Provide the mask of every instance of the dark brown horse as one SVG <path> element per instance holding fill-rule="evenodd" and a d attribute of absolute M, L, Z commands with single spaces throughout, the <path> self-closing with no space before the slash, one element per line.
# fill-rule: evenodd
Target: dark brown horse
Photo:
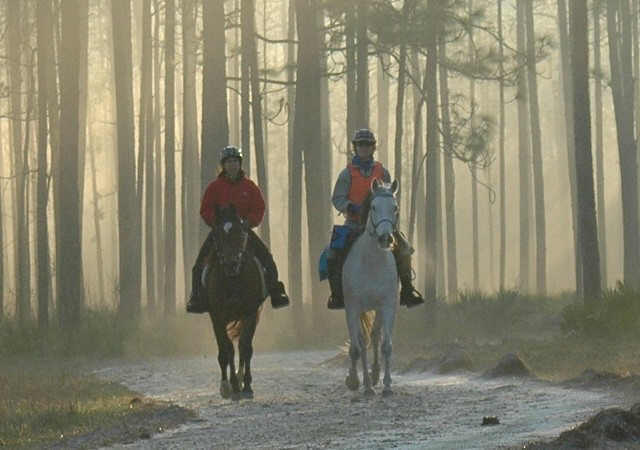
<path fill-rule="evenodd" d="M 223 398 L 253 398 L 251 368 L 251 360 L 253 352 L 252 342 L 259 318 L 262 304 L 265 297 L 262 269 L 253 254 L 252 249 L 247 246 L 249 229 L 248 224 L 238 217 L 234 206 L 222 209 L 216 207 L 216 223 L 213 230 L 214 236 L 214 249 L 207 259 L 207 268 L 204 273 L 209 312 L 219 350 L 218 359 L 221 371 L 220 392 Z M 239 363 L 237 373 L 235 368 L 234 343 L 238 345 Z"/>

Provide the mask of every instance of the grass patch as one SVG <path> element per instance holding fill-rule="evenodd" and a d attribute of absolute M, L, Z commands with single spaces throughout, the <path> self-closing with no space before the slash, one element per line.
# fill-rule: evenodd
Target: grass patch
<path fill-rule="evenodd" d="M 0 445 L 11 448 L 37 446 L 80 435 L 101 427 L 107 427 L 120 421 L 132 410 L 130 403 L 138 395 L 115 383 L 106 382 L 75 372 L 81 372 L 76 368 L 69 367 L 50 361 L 27 361 L 5 360 L 0 368 Z"/>
<path fill-rule="evenodd" d="M 538 377 L 555 381 L 576 377 L 586 369 L 591 369 L 624 375 L 640 373 L 640 294 L 620 285 L 615 289 L 605 292 L 600 300 L 588 307 L 580 300 L 568 294 L 551 297 L 521 295 L 513 290 L 492 295 L 480 293 L 462 292 L 458 302 L 447 304 L 441 302 L 437 305 L 409 315 L 398 314 L 394 345 L 401 363 L 407 363 L 418 357 L 429 359 L 440 357 L 452 344 L 464 348 L 473 361 L 474 370 L 481 372 L 493 367 L 505 353 L 517 353 Z"/>

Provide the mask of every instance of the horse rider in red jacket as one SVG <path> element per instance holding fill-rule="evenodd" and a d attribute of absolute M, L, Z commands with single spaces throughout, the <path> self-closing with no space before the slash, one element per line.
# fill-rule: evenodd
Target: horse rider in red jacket
<path fill-rule="evenodd" d="M 220 152 L 220 163 L 223 169 L 216 179 L 209 184 L 202 199 L 200 213 L 204 221 L 212 228 L 215 224 L 215 212 L 216 206 L 223 207 L 233 205 L 240 217 L 247 220 L 252 229 L 259 226 L 263 219 L 265 208 L 264 199 L 258 186 L 245 175 L 241 167 L 243 155 L 241 149 L 234 146 L 227 146 Z M 290 303 L 282 282 L 278 281 L 278 271 L 271 252 L 251 228 L 248 236 L 248 244 L 253 250 L 255 255 L 265 269 L 265 280 L 270 296 L 272 305 L 275 309 L 286 306 Z M 201 277 L 203 261 L 210 251 L 213 243 L 213 232 L 210 232 L 198 255 L 192 274 L 192 293 L 186 307 L 188 312 L 199 313 L 208 311 L 206 301 L 202 292 Z"/>
<path fill-rule="evenodd" d="M 367 218 L 364 212 L 363 204 L 369 195 L 371 186 L 374 179 L 390 182 L 390 175 L 380 162 L 373 160 L 373 154 L 376 148 L 376 141 L 375 136 L 367 127 L 356 131 L 352 140 L 354 155 L 351 163 L 340 173 L 335 185 L 332 197 L 332 202 L 335 208 L 346 216 L 345 225 L 352 229 L 351 234 L 358 234 L 363 231 Z M 394 233 L 395 246 L 393 252 L 396 261 L 399 279 L 401 283 L 400 304 L 409 307 L 420 305 L 425 301 L 412 284 L 412 277 L 411 256 L 414 250 L 401 232 L 397 230 Z M 344 309 L 344 302 L 342 284 L 342 266 L 346 257 L 347 249 L 332 249 L 328 256 L 328 277 L 331 290 L 331 295 L 327 305 L 329 309 Z"/>

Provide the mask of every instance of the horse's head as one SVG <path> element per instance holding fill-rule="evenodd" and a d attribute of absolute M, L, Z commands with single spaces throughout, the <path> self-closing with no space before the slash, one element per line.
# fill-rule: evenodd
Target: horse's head
<path fill-rule="evenodd" d="M 231 205 L 225 208 L 216 207 L 216 219 L 215 232 L 217 247 L 217 253 L 218 261 L 223 270 L 224 274 L 229 277 L 233 277 L 239 275 L 247 248 L 248 234 L 249 227 L 245 220 L 241 219 L 238 215 L 234 206 Z"/>
<path fill-rule="evenodd" d="M 372 184 L 371 193 L 372 194 L 366 229 L 373 236 L 377 238 L 378 245 L 384 249 L 390 249 L 393 239 L 393 233 L 396 229 L 398 218 L 398 205 L 395 196 L 398 188 L 398 184 L 397 180 L 390 184 L 375 179 Z"/>

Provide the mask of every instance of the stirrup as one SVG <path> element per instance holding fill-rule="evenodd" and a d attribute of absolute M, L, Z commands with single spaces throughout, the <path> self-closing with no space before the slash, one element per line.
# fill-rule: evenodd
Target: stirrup
<path fill-rule="evenodd" d="M 276 287 L 269 293 L 271 300 L 272 307 L 275 309 L 285 307 L 289 305 L 290 303 L 289 297 L 287 295 L 284 288 L 284 284 L 282 282 L 278 282 Z"/>
<path fill-rule="evenodd" d="M 412 286 L 402 289 L 401 292 L 400 304 L 409 308 L 423 304 L 424 304 L 424 300 L 418 291 Z"/>

